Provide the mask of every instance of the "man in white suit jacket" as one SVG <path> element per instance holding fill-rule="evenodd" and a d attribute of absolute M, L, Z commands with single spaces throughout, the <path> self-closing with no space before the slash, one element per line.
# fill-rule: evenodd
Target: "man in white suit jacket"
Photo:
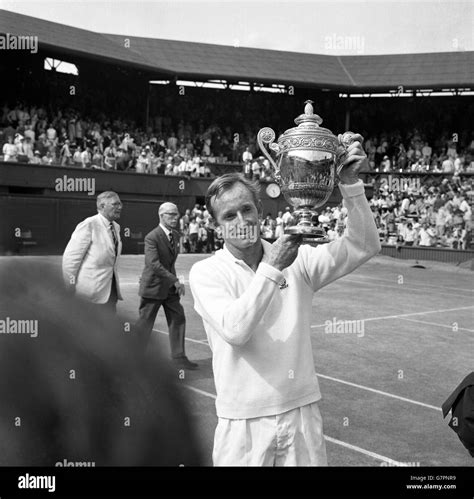
<path fill-rule="evenodd" d="M 121 216 L 122 204 L 119 197 L 115 192 L 107 191 L 97 196 L 97 206 L 98 214 L 90 217 L 78 224 L 72 235 L 63 255 L 62 266 L 63 275 L 66 285 L 75 290 L 76 294 L 98 305 L 105 306 L 115 312 L 117 300 L 122 300 L 117 269 L 118 261 L 122 246 L 120 235 L 120 225 L 116 222 Z"/>

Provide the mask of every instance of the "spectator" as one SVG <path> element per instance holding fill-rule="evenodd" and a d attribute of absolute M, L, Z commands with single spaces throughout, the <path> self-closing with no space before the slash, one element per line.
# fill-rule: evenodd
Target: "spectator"
<path fill-rule="evenodd" d="M 386 155 L 385 155 L 381 164 L 383 173 L 384 172 L 390 172 L 391 170 L 391 163 L 389 157 Z"/>
<path fill-rule="evenodd" d="M 275 238 L 279 238 L 280 237 L 284 234 L 283 229 L 284 229 L 283 212 L 279 211 L 276 218 L 275 223 Z"/>
<path fill-rule="evenodd" d="M 261 225 L 262 238 L 267 239 L 273 239 L 275 236 L 275 220 L 272 219 L 271 213 L 267 213 L 267 214 Z"/>
<path fill-rule="evenodd" d="M 83 164 L 82 163 L 82 150 L 80 145 L 78 145 L 73 155 L 73 163 L 75 167 L 82 168 Z"/>
<path fill-rule="evenodd" d="M 135 169 L 137 173 L 147 173 L 148 171 L 149 163 L 145 150 L 143 150 L 137 159 Z"/>
<path fill-rule="evenodd" d="M 204 248 L 206 248 L 207 244 L 207 231 L 206 229 L 204 220 L 202 220 L 199 224 L 198 234 L 197 251 L 199 253 L 201 253 Z"/>
<path fill-rule="evenodd" d="M 131 159 L 129 154 L 128 151 L 120 147 L 117 152 L 116 163 L 116 169 L 119 171 L 124 171 L 128 170 Z"/>
<path fill-rule="evenodd" d="M 30 123 L 26 125 L 24 135 L 26 140 L 28 137 L 31 141 L 33 144 L 35 141 L 35 139 L 36 135 L 31 124 L 32 123 Z"/>
<path fill-rule="evenodd" d="M 252 176 L 253 180 L 259 180 L 261 176 L 261 169 L 260 158 L 256 159 L 255 159 L 251 167 L 252 172 Z"/>
<path fill-rule="evenodd" d="M 90 168 L 92 163 L 92 159 L 90 151 L 90 149 L 87 145 L 82 152 L 81 155 L 81 166 L 84 168 Z"/>
<path fill-rule="evenodd" d="M 422 150 L 423 158 L 424 158 L 429 161 L 431 157 L 432 153 L 432 149 L 429 145 L 428 142 L 425 142 L 423 147 Z"/>
<path fill-rule="evenodd" d="M 196 253 L 197 249 L 198 238 L 199 230 L 199 224 L 196 220 L 196 217 L 192 216 L 190 220 L 189 225 L 189 230 L 190 252 L 192 253 Z"/>
<path fill-rule="evenodd" d="M 103 157 L 99 150 L 99 146 L 94 146 L 91 162 L 91 167 L 95 169 L 103 169 Z"/>
<path fill-rule="evenodd" d="M 7 141 L 8 142 L 3 145 L 3 149 L 4 161 L 16 161 L 17 153 L 17 149 L 13 142 L 13 138 L 12 136 L 8 136 Z"/>
<path fill-rule="evenodd" d="M 404 233 L 404 244 L 407 246 L 413 246 L 415 241 L 417 237 L 417 233 L 415 229 L 413 227 L 413 223 L 409 222 Z"/>
<path fill-rule="evenodd" d="M 52 165 L 55 161 L 55 159 L 51 150 L 50 149 L 42 159 L 42 164 L 47 165 Z"/>
<path fill-rule="evenodd" d="M 440 238 L 444 235 L 445 231 L 446 225 L 450 218 L 450 214 L 447 207 L 443 205 L 439 209 L 436 214 L 436 226 L 437 236 Z"/>
<path fill-rule="evenodd" d="M 40 151 L 36 150 L 34 153 L 34 155 L 31 161 L 32 164 L 37 164 L 37 165 L 41 164 L 41 156 Z"/>
<path fill-rule="evenodd" d="M 116 169 L 116 158 L 117 154 L 116 145 L 114 140 L 112 140 L 109 145 L 105 148 L 104 153 L 104 165 L 105 169 L 112 170 Z"/>
<path fill-rule="evenodd" d="M 57 133 L 55 129 L 52 124 L 51 122 L 49 125 L 49 127 L 46 132 L 46 136 L 49 143 L 51 145 L 55 147 L 56 147 L 58 138 L 57 137 Z"/>
<path fill-rule="evenodd" d="M 454 163 L 451 156 L 448 155 L 442 163 L 442 171 L 443 173 L 447 173 L 449 174 L 454 173 Z"/>
<path fill-rule="evenodd" d="M 472 215 L 472 211 L 471 207 L 467 201 L 465 195 L 461 194 L 459 198 L 460 200 L 459 209 L 463 214 L 463 220 L 468 224 L 471 220 Z"/>
<path fill-rule="evenodd" d="M 60 151 L 60 156 L 61 166 L 70 166 L 72 161 L 73 156 L 70 149 L 70 144 L 69 140 L 65 140 L 65 142 Z"/>
<path fill-rule="evenodd" d="M 243 163 L 249 163 L 252 161 L 253 157 L 252 153 L 250 151 L 249 147 L 246 147 L 244 153 L 243 151 L 242 157 Z"/>
<path fill-rule="evenodd" d="M 433 230 L 428 223 L 423 223 L 418 235 L 418 242 L 419 246 L 433 246 L 436 240 L 436 234 Z"/>
<path fill-rule="evenodd" d="M 291 214 L 290 208 L 286 206 L 285 211 L 282 216 L 283 224 L 283 228 L 285 228 L 293 224 L 293 217 Z"/>
<path fill-rule="evenodd" d="M 205 223 L 206 235 L 206 253 L 212 253 L 215 249 L 215 229 L 212 222 L 211 222 L 209 217 L 208 217 Z"/>
<path fill-rule="evenodd" d="M 176 138 L 175 133 L 174 131 L 173 131 L 167 141 L 167 145 L 168 149 L 170 149 L 172 153 L 175 153 L 177 150 L 178 139 Z"/>

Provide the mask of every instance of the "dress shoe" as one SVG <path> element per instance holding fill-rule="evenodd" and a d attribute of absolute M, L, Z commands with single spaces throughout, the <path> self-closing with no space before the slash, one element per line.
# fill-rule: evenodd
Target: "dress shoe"
<path fill-rule="evenodd" d="M 190 370 L 194 370 L 198 368 L 198 364 L 192 362 L 186 357 L 181 357 L 172 359 L 173 360 L 173 364 L 178 368 L 182 368 Z"/>

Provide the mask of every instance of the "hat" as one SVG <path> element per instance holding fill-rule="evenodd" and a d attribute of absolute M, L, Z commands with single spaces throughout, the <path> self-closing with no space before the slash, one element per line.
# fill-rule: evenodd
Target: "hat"
<path fill-rule="evenodd" d="M 36 150 L 34 151 L 34 155 L 38 155 L 36 154 L 40 155 L 40 151 Z"/>

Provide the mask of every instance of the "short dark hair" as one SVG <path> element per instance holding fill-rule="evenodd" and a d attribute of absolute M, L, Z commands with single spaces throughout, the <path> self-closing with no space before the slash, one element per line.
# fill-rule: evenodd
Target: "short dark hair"
<path fill-rule="evenodd" d="M 225 174 L 215 179 L 208 188 L 205 200 L 206 207 L 211 217 L 215 219 L 215 215 L 212 204 L 213 198 L 217 198 L 234 186 L 237 182 L 242 184 L 252 193 L 256 207 L 260 200 L 260 185 L 258 182 L 250 180 L 241 173 L 234 172 L 232 173 Z"/>

